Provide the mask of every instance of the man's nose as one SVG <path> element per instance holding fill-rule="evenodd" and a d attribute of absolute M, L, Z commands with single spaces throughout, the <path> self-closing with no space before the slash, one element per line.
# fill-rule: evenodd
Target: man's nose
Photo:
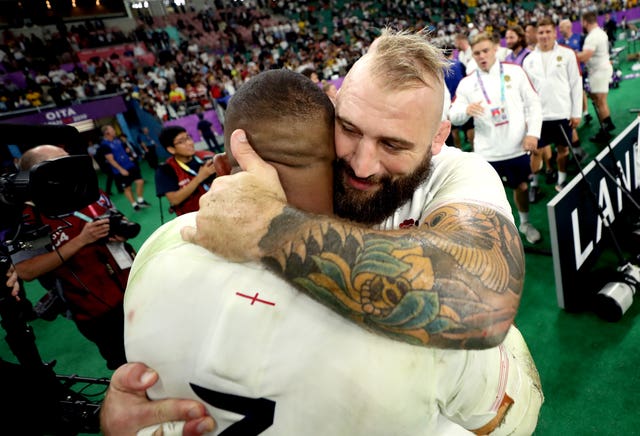
<path fill-rule="evenodd" d="M 378 154 L 379 152 L 377 145 L 374 141 L 362 138 L 358 143 L 351 160 L 349 163 L 356 176 L 360 178 L 366 178 L 370 176 L 378 174 L 380 167 L 380 162 Z"/>

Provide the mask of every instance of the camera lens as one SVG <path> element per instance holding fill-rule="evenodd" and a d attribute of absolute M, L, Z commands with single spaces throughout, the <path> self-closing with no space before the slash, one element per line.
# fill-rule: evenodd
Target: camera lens
<path fill-rule="evenodd" d="M 631 305 L 633 301 L 634 292 L 629 284 L 622 282 L 610 282 L 605 285 L 598 293 L 595 297 L 594 305 L 595 303 L 594 311 L 603 319 L 610 322 L 618 322 Z"/>
<path fill-rule="evenodd" d="M 127 239 L 131 239 L 137 236 L 141 229 L 140 224 L 124 220 L 121 220 L 117 225 L 113 232 L 115 234 L 119 236 L 123 237 Z"/>

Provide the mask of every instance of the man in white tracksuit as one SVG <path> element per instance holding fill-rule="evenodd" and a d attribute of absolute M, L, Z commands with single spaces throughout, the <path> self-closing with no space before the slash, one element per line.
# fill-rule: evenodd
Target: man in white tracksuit
<path fill-rule="evenodd" d="M 497 61 L 497 47 L 491 36 L 484 32 L 478 34 L 471 42 L 473 55 L 479 68 L 460 82 L 449 113 L 450 120 L 455 125 L 462 125 L 473 117 L 475 128 L 474 151 L 486 159 L 506 181 L 507 186 L 514 190 L 514 199 L 520 218 L 519 229 L 529 243 L 537 243 L 541 237 L 539 232 L 529 221 L 528 179 L 531 171 L 529 153 L 534 151 L 537 147 L 542 121 L 540 100 L 523 69 L 518 66 Z"/>
<path fill-rule="evenodd" d="M 541 101 L 543 120 L 538 148 L 531 156 L 531 166 L 534 173 L 534 179 L 531 186 L 537 186 L 537 173 L 542 165 L 542 158 L 546 161 L 548 169 L 552 153 L 550 144 L 555 144 L 557 151 L 558 181 L 555 189 L 559 191 L 565 186 L 567 177 L 566 169 L 572 133 L 572 129 L 577 127 L 580 123 L 582 111 L 582 80 L 577 59 L 574 51 L 569 48 L 557 44 L 555 25 L 549 18 L 543 18 L 537 24 L 537 42 L 536 49 L 525 59 L 523 66 L 539 95 Z"/>

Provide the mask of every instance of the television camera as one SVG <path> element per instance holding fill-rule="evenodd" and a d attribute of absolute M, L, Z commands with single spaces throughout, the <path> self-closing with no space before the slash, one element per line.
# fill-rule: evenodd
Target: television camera
<path fill-rule="evenodd" d="M 23 144 L 31 147 L 43 144 L 64 144 L 71 155 L 39 163 L 29 170 L 0 176 L 0 204 L 1 230 L 5 230 L 0 250 L 0 277 L 5 277 L 11 265 L 10 257 L 12 253 L 29 247 L 47 238 L 49 231 L 48 226 L 26 229 L 21 227 L 21 214 L 25 201 L 30 200 L 38 205 L 38 209 L 44 216 L 57 218 L 72 214 L 99 199 L 98 181 L 89 155 L 72 155 L 84 149 L 80 136 L 75 128 L 68 126 L 32 126 L 0 124 L 0 146 L 5 147 L 10 144 Z M 37 349 L 32 327 L 27 324 L 23 308 L 11 294 L 3 279 L 0 288 L 0 310 L 1 324 L 6 332 L 6 342 L 19 363 L 20 371 L 26 379 L 16 381 L 17 390 L 23 391 L 31 387 L 34 399 L 29 404 L 29 420 L 19 422 L 20 428 L 28 434 L 74 435 L 80 433 L 99 433 L 99 417 L 100 403 L 92 401 L 73 386 L 81 382 L 85 388 L 89 385 L 108 386 L 109 380 L 84 377 L 56 375 L 52 363 L 44 363 Z M 122 220 L 122 215 L 114 213 L 107 216 L 114 225 L 113 231 L 127 236 L 139 230 L 139 225 Z M 3 386 L 3 393 L 9 401 L 16 401 L 14 396 Z M 10 428 L 18 428 L 14 425 L 4 423 Z M 9 419 L 19 419 L 8 415 Z"/>

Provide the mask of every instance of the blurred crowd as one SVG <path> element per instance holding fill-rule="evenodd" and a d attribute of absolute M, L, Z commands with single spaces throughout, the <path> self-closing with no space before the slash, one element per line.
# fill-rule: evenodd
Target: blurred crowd
<path fill-rule="evenodd" d="M 368 46 L 380 27 L 429 28 L 436 43 L 442 46 L 453 45 L 456 33 L 487 30 L 503 36 L 508 26 L 533 22 L 546 15 L 556 19 L 575 18 L 583 11 L 591 10 L 603 13 L 635 6 L 636 1 L 555 0 L 531 4 L 482 0 L 462 2 L 426 1 L 340 2 L 318 1 L 261 1 L 223 2 L 217 0 L 200 10 L 180 8 L 165 16 L 156 17 L 140 14 L 133 31 L 126 33 L 97 18 L 69 26 L 61 23 L 54 29 L 46 29 L 43 36 L 13 33 L 10 29 L 4 31 L 0 47 L 0 111 L 7 112 L 50 104 L 64 106 L 95 96 L 124 92 L 138 98 L 143 108 L 163 121 L 219 105 L 222 109 L 240 84 L 259 72 L 271 68 L 289 68 L 298 71 L 313 71 L 319 81 L 340 78 Z M 82 50 L 124 43 L 136 43 L 155 58 L 155 62 L 145 63 L 135 53 L 130 53 L 126 63 L 116 57 L 95 57 L 81 63 L 77 54 Z M 24 73 L 24 84 L 18 83 L 7 73 Z"/>

